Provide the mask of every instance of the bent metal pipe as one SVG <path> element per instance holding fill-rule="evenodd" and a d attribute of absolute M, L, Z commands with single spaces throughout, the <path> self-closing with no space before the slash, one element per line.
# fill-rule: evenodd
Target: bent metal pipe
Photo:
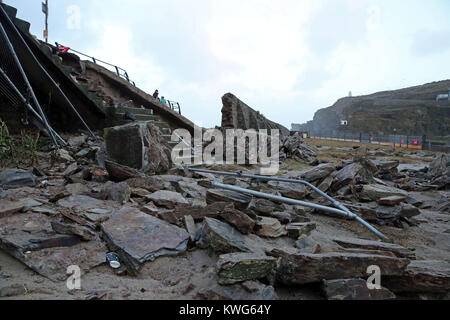
<path fill-rule="evenodd" d="M 202 169 L 187 168 L 190 172 L 200 172 L 226 176 L 233 176 L 247 178 L 251 178 L 268 181 L 276 181 L 301 184 L 306 185 L 326 199 L 330 201 L 336 209 L 311 203 L 288 198 L 280 197 L 246 189 L 217 183 L 213 182 L 212 185 L 221 188 L 254 195 L 260 197 L 297 205 L 315 208 L 321 210 L 334 213 L 359 222 L 380 238 L 384 240 L 388 240 L 388 238 L 360 217 L 352 212 L 342 204 L 308 182 L 301 180 L 276 177 L 262 176 L 247 174 L 240 172 L 225 172 Z"/>

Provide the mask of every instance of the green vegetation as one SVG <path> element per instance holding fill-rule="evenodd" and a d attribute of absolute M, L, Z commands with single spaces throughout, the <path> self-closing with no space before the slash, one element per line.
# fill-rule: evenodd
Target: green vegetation
<path fill-rule="evenodd" d="M 34 132 L 22 130 L 20 136 L 12 136 L 9 132 L 8 128 L 5 122 L 0 119 L 0 166 L 17 165 L 15 166 L 24 165 L 32 166 L 38 162 L 37 156 L 37 152 L 39 144 L 39 140 L 40 136 L 39 132 Z"/>

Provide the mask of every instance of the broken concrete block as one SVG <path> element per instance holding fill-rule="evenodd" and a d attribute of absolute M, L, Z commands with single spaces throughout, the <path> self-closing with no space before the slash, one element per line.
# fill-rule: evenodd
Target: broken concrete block
<path fill-rule="evenodd" d="M 116 201 L 122 204 L 124 204 L 130 200 L 131 193 L 131 189 L 128 184 L 124 183 L 125 182 L 120 183 L 116 183 L 109 181 L 107 183 L 103 185 L 101 192 L 101 198 L 105 200 L 111 200 Z"/>
<path fill-rule="evenodd" d="M 325 295 L 328 300 L 392 300 L 396 298 L 395 294 L 385 288 L 377 289 L 369 289 L 366 281 L 362 279 L 341 279 L 337 280 L 324 280 L 322 285 L 322 289 Z"/>
<path fill-rule="evenodd" d="M 229 254 L 224 254 L 220 256 L 217 265 L 217 271 L 220 284 L 233 284 L 250 280 L 254 280 L 266 277 L 269 272 L 276 267 L 276 258 L 250 253 L 233 253 Z"/>
<path fill-rule="evenodd" d="M 244 234 L 248 234 L 252 232 L 255 226 L 255 221 L 252 219 L 246 214 L 238 210 L 231 208 L 226 208 L 221 212 L 219 213 L 220 217 L 232 225 L 242 233 Z"/>
<path fill-rule="evenodd" d="M 171 156 L 171 150 L 167 142 L 162 135 L 158 127 L 150 122 L 136 122 L 120 126 L 105 129 L 105 138 L 106 148 L 109 160 L 113 161 L 119 164 L 133 168 L 148 174 L 156 174 L 168 171 L 172 165 Z"/>
<path fill-rule="evenodd" d="M 252 196 L 233 191 L 212 189 L 207 191 L 206 198 L 207 204 L 211 204 L 215 202 L 230 202 L 234 203 L 236 209 L 241 210 L 245 210 L 249 205 L 252 199 Z"/>
<path fill-rule="evenodd" d="M 34 187 L 37 183 L 37 179 L 35 175 L 26 171 L 18 169 L 4 169 L 0 174 L 0 187 L 12 189 L 16 188 L 27 187 Z"/>
<path fill-rule="evenodd" d="M 210 247 L 216 252 L 221 253 L 246 252 L 261 252 L 261 250 L 257 249 L 252 245 L 249 242 L 246 237 L 242 235 L 239 231 L 227 224 L 215 219 L 206 217 L 203 224 L 202 231 L 202 235 L 199 246 L 203 248 Z"/>
<path fill-rule="evenodd" d="M 153 193 L 145 197 L 146 199 L 155 203 L 156 205 L 168 208 L 168 209 L 172 209 L 180 205 L 189 205 L 189 202 L 179 193 L 171 191 L 164 190 L 160 190 Z"/>
<path fill-rule="evenodd" d="M 287 235 L 287 231 L 286 230 L 277 219 L 273 218 L 265 217 L 261 217 L 261 220 L 256 221 L 256 225 L 255 230 L 256 230 L 256 234 L 263 237 L 276 238 L 286 235 Z"/>
<path fill-rule="evenodd" d="M 168 255 L 175 255 L 185 251 L 189 239 L 189 235 L 185 230 L 180 228 L 130 207 L 125 207 L 112 215 L 109 220 L 102 224 L 102 229 L 104 237 L 112 251 L 116 252 L 132 274 L 137 274 L 142 264 L 148 261 L 152 261 L 158 257 Z"/>
<path fill-rule="evenodd" d="M 367 269 L 369 266 L 376 265 L 380 267 L 382 275 L 402 275 L 409 263 L 409 259 L 404 259 L 384 256 L 355 253 L 327 253 L 315 254 L 299 253 L 297 254 L 286 254 L 282 256 L 281 263 L 277 271 L 277 277 L 280 282 L 287 285 L 292 285 L 319 282 L 323 280 L 345 279 L 350 278 L 367 276 Z"/>

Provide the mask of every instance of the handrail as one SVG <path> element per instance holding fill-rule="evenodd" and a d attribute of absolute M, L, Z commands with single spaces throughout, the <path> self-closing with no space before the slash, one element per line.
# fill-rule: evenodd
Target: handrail
<path fill-rule="evenodd" d="M 116 73 L 119 77 L 122 77 L 134 86 L 136 86 L 134 81 L 131 80 L 126 70 L 122 68 L 94 57 L 81 52 L 71 48 L 69 48 L 69 50 L 75 53 L 86 57 L 90 59 L 96 64 L 99 64 L 96 62 L 101 62 L 99 63 L 105 64 L 114 68 Z M 57 42 L 55 42 L 55 43 L 58 48 L 61 44 Z M 121 70 L 123 73 L 122 75 L 120 72 Z"/>
<path fill-rule="evenodd" d="M 166 100 L 168 105 L 172 110 L 177 111 L 178 111 L 181 116 L 181 107 L 179 103 L 180 102 L 169 101 L 171 100 Z"/>

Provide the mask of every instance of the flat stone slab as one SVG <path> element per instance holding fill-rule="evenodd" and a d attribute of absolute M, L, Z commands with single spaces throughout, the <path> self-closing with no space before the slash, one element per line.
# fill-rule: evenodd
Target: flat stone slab
<path fill-rule="evenodd" d="M 387 197 L 379 199 L 378 202 L 379 205 L 391 206 L 395 206 L 405 201 L 406 201 L 407 198 L 404 196 L 389 196 L 391 197 Z"/>
<path fill-rule="evenodd" d="M 268 286 L 256 281 L 248 281 L 238 284 L 225 286 L 217 285 L 203 289 L 198 292 L 198 298 L 211 301 L 220 300 L 225 300 L 229 301 L 233 300 L 240 301 L 244 300 L 255 301 L 266 301 L 277 300 L 278 298 L 273 287 L 272 286 Z"/>
<path fill-rule="evenodd" d="M 174 208 L 179 205 L 188 205 L 189 203 L 181 194 L 176 192 L 164 190 L 160 190 L 153 193 L 151 195 L 145 196 L 146 199 L 152 201 L 156 204 L 163 207 L 170 209 Z"/>
<path fill-rule="evenodd" d="M 202 231 L 202 235 L 199 246 L 204 248 L 208 247 L 212 248 L 215 252 L 222 253 L 245 252 L 250 252 L 263 253 L 262 250 L 256 248 L 250 244 L 249 240 L 236 229 L 228 224 L 215 219 L 206 217 L 203 224 Z"/>
<path fill-rule="evenodd" d="M 323 282 L 322 289 L 325 295 L 328 300 L 392 300 L 396 298 L 395 294 L 385 288 L 377 289 L 369 289 L 365 280 L 361 279 L 342 279 L 338 280 L 324 280 Z"/>
<path fill-rule="evenodd" d="M 31 269 L 45 277 L 55 281 L 67 280 L 67 267 L 73 265 L 77 265 L 81 268 L 82 272 L 86 271 L 105 262 L 105 256 L 107 249 L 98 237 L 88 242 L 80 242 L 80 237 L 73 235 L 52 235 L 51 219 L 45 215 L 37 213 L 27 213 L 23 214 L 17 214 L 0 219 L 0 248 L 23 263 Z"/>
<path fill-rule="evenodd" d="M 367 185 L 364 185 L 360 194 L 361 198 L 363 198 L 368 200 L 377 201 L 382 198 L 393 196 L 399 196 L 408 198 L 408 194 L 406 191 L 393 187 L 386 186 L 378 184 L 371 184 Z"/>
<path fill-rule="evenodd" d="M 269 272 L 276 267 L 276 258 L 250 253 L 233 253 L 229 254 L 220 255 L 217 265 L 219 280 L 219 284 L 233 284 L 250 280 L 254 280 L 266 277 Z"/>
<path fill-rule="evenodd" d="M 406 275 L 383 278 L 383 284 L 392 291 L 400 293 L 404 292 L 425 293 L 444 293 L 450 291 L 450 263 L 442 261 L 432 260 L 427 260 L 425 261 L 413 261 L 407 266 Z"/>
<path fill-rule="evenodd" d="M 88 196 L 82 195 L 73 195 L 69 197 L 62 199 L 57 202 L 58 205 L 69 209 L 75 209 L 84 210 L 97 209 L 103 206 L 105 206 L 105 202 Z"/>
<path fill-rule="evenodd" d="M 221 190 L 213 189 L 207 191 L 206 198 L 207 203 L 210 204 L 217 202 L 230 202 L 234 203 L 236 209 L 241 210 L 245 210 L 249 205 L 252 199 L 252 196 L 237 192 L 228 190 Z"/>
<path fill-rule="evenodd" d="M 267 217 L 263 217 L 258 221 L 256 221 L 256 225 L 255 230 L 256 230 L 256 234 L 262 237 L 275 238 L 281 237 L 287 235 L 288 233 L 285 228 L 286 227 L 282 226 L 279 220 L 274 218 Z"/>
<path fill-rule="evenodd" d="M 281 263 L 277 271 L 277 277 L 280 282 L 287 285 L 294 285 L 319 282 L 323 280 L 331 280 L 364 277 L 368 276 L 367 269 L 369 266 L 376 265 L 380 267 L 382 275 L 386 276 L 391 275 L 400 275 L 404 274 L 406 268 L 409 263 L 408 259 L 397 258 L 379 255 L 375 255 L 354 253 L 334 253 L 312 254 L 305 253 L 293 254 L 286 254 L 282 256 Z"/>
<path fill-rule="evenodd" d="M 142 212 L 137 209 L 129 207 L 125 207 L 113 214 L 109 220 L 102 224 L 102 229 L 105 239 L 113 250 L 118 254 L 133 274 L 137 274 L 142 264 L 148 261 L 152 261 L 158 257 L 166 255 L 175 255 L 186 250 L 187 244 L 189 239 L 189 235 L 185 230 Z"/>
<path fill-rule="evenodd" d="M 369 250 L 384 251 L 393 253 L 396 257 L 414 259 L 416 254 L 412 250 L 396 244 L 384 242 L 353 238 L 334 238 L 333 241 L 341 246 L 345 248 L 367 249 Z"/>
<path fill-rule="evenodd" d="M 26 171 L 18 169 L 4 169 L 0 174 L 0 187 L 5 187 L 11 189 L 24 187 L 29 186 L 27 187 L 32 187 L 36 186 L 37 182 L 36 176 Z"/>

